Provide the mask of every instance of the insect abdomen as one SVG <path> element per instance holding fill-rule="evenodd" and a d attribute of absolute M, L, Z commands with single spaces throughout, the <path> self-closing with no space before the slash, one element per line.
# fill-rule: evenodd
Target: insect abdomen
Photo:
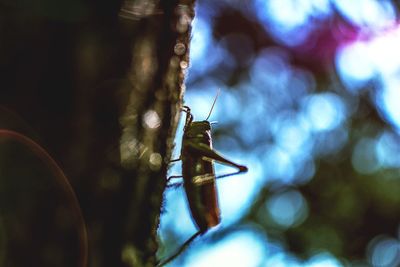
<path fill-rule="evenodd" d="M 187 197 L 192 216 L 200 231 L 200 232 L 204 232 L 220 223 L 220 212 L 218 203 L 214 169 L 213 167 L 213 163 L 205 160 L 201 156 L 184 155 L 183 166 L 184 187 L 186 192 Z"/>

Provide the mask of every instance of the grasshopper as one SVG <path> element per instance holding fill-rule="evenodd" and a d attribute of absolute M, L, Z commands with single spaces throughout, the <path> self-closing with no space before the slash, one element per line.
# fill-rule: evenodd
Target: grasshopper
<path fill-rule="evenodd" d="M 211 123 L 208 121 L 218 97 L 218 93 L 215 98 L 209 113 L 206 119 L 202 121 L 195 121 L 190 109 L 188 106 L 183 106 L 182 111 L 186 113 L 186 117 L 180 158 L 171 162 L 182 160 L 182 176 L 172 176 L 167 180 L 183 177 L 183 184 L 190 209 L 192 217 L 199 230 L 188 240 L 182 245 L 179 251 L 170 257 L 158 266 L 162 266 L 169 262 L 179 255 L 198 235 L 203 234 L 213 227 L 219 224 L 221 220 L 216 185 L 216 179 L 246 172 L 248 167 L 231 162 L 212 148 Z M 237 172 L 216 176 L 214 169 L 214 161 L 237 168 Z"/>

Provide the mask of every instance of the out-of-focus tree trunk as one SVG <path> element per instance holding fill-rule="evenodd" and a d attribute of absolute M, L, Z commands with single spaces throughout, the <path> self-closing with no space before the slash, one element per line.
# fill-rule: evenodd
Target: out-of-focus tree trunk
<path fill-rule="evenodd" d="M 105 167 L 96 177 L 101 177 L 111 168 L 112 175 L 105 179 L 113 179 L 117 185 L 112 189 L 108 198 L 102 198 L 90 204 L 98 208 L 102 207 L 95 220 L 90 221 L 89 229 L 93 229 L 100 222 L 101 231 L 99 236 L 93 231 L 91 236 L 100 238 L 92 241 L 94 254 L 92 256 L 97 259 L 103 258 L 103 266 L 114 266 L 120 260 L 127 266 L 151 266 L 155 264 L 155 255 L 157 248 L 156 235 L 166 179 L 167 170 L 172 151 L 175 133 L 177 126 L 182 98 L 184 73 L 188 65 L 188 52 L 191 20 L 193 19 L 193 1 L 162 1 L 157 5 L 147 1 L 144 7 L 139 6 L 141 1 L 126 1 L 121 16 L 125 17 L 126 29 L 138 30 L 142 33 L 136 36 L 132 45 L 132 60 L 128 75 L 130 80 L 120 89 L 123 96 L 123 102 L 119 104 L 118 120 L 122 131 L 115 131 L 116 136 L 110 138 L 110 145 L 119 147 L 113 158 L 102 157 L 106 161 L 100 165 Z M 150 8 L 151 17 L 139 22 L 129 20 L 140 14 L 139 8 Z M 98 160 L 93 160 L 93 166 L 97 166 Z"/>
<path fill-rule="evenodd" d="M 0 2 L 0 14 L 2 18 L 0 60 L 2 87 L 0 94 L 0 127 L 12 130 L 30 137 L 47 150 L 60 165 L 69 179 L 80 203 L 87 228 L 89 241 L 89 266 L 103 267 L 118 266 L 153 266 L 156 262 L 155 254 L 157 249 L 156 232 L 158 227 L 168 167 L 179 117 L 184 88 L 183 83 L 185 72 L 189 64 L 189 44 L 192 20 L 194 16 L 194 0 L 127 0 L 123 3 L 102 1 L 96 1 L 91 4 L 78 1 L 61 1 L 57 7 L 46 1 L 40 4 Z M 56 214 L 50 214 L 45 203 L 50 203 L 52 194 L 57 194 L 57 187 L 51 187 L 38 193 L 43 199 L 39 207 L 31 204 L 33 211 L 26 220 L 14 229 L 36 229 L 32 222 L 39 222 L 43 234 L 55 221 Z M 45 241 L 46 247 L 37 246 L 27 235 L 21 242 L 31 249 L 30 257 L 43 257 L 42 266 L 55 266 L 43 263 L 58 241 Z M 3 157 L 14 165 L 9 170 L 17 184 L 21 178 L 15 170 L 21 168 L 28 170 L 36 163 L 20 162 L 21 157 L 14 153 L 12 158 L 6 153 Z M 17 243 L 14 248 L 8 248 L 5 254 L 5 262 L 14 262 L 6 257 L 16 257 L 20 254 Z M 31 181 L 47 183 L 44 178 L 23 176 Z M 7 184 L 9 178 L 3 175 L 0 182 Z M 71 266 L 59 260 L 57 266 Z M 20 261 L 32 262 L 28 256 L 25 260 L 21 255 Z M 55 253 L 51 257 L 53 263 L 58 261 Z M 20 203 L 34 203 L 27 198 Z M 10 219 L 9 215 L 0 214 L 4 219 Z M 0 225 L 6 233 L 10 228 Z M 9 209 L 18 214 L 19 210 Z M 5 245 L 8 240 L 1 240 Z"/>

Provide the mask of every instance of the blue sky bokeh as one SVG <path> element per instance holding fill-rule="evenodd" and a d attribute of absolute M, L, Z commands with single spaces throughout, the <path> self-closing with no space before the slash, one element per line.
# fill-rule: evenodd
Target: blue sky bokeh
<path fill-rule="evenodd" d="M 357 141 L 351 156 L 352 167 L 360 174 L 373 174 L 380 170 L 400 167 L 400 161 L 397 156 L 400 149 L 399 135 L 400 125 L 400 57 L 394 56 L 400 46 L 400 29 L 397 22 L 398 14 L 391 0 L 362 0 L 356 1 L 338 0 L 259 0 L 250 2 L 234 1 L 198 1 L 193 26 L 191 49 L 191 61 L 186 83 L 185 104 L 191 107 L 196 121 L 205 119 L 218 89 L 222 90 L 209 121 L 219 121 L 213 127 L 214 137 L 214 148 L 234 161 L 249 167 L 249 173 L 218 180 L 218 190 L 223 222 L 215 229 L 198 238 L 182 256 L 168 266 L 245 266 L 290 266 L 344 266 L 350 262 L 346 259 L 337 258 L 327 250 L 316 251 L 312 257 L 301 259 L 287 249 L 284 242 L 279 242 L 242 219 L 263 188 L 278 186 L 280 190 L 273 191 L 258 213 L 267 218 L 272 226 L 283 231 L 301 225 L 311 213 L 308 201 L 296 187 L 305 185 L 312 180 L 318 167 L 316 159 L 323 157 L 334 157 L 350 143 L 349 126 L 359 104 L 359 97 L 368 91 L 368 97 L 375 106 L 378 113 L 389 126 L 374 137 L 364 138 Z M 174 247 L 169 246 L 162 254 L 167 257 L 197 230 L 191 219 L 183 188 L 167 190 L 165 194 L 165 211 L 161 217 L 160 237 L 162 241 L 173 243 Z M 255 44 L 253 39 L 243 33 L 233 32 L 220 37 L 215 32 L 217 18 L 228 9 L 241 13 L 251 21 L 262 26 L 263 33 L 272 41 L 266 45 Z M 373 266 L 397 266 L 400 260 L 398 236 L 378 236 L 369 242 L 365 259 L 359 263 Z M 316 72 L 294 63 L 292 51 L 302 51 L 311 57 L 324 54 L 330 55 L 328 66 L 336 76 L 326 88 L 321 88 Z M 323 31 L 328 23 L 333 37 L 327 43 L 315 41 L 315 34 Z M 179 155 L 183 128 L 182 118 L 176 141 L 175 158 Z M 170 170 L 170 175 L 181 174 L 180 163 L 175 163 Z M 216 173 L 223 174 L 232 171 L 229 167 L 216 165 Z M 339 15 L 345 23 L 334 25 Z M 238 69 L 244 70 L 245 74 L 236 77 Z M 326 58 L 312 58 L 326 62 Z"/>

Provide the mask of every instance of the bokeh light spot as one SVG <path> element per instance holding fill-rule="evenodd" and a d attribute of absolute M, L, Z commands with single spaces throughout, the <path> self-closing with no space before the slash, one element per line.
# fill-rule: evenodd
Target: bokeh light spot
<path fill-rule="evenodd" d="M 306 23 L 308 18 L 308 13 L 310 9 L 310 1 L 281 0 L 272 0 L 268 1 L 264 1 L 266 6 L 266 12 L 271 18 L 281 26 L 291 28 L 297 27 Z"/>
<path fill-rule="evenodd" d="M 354 169 L 360 173 L 365 174 L 370 174 L 378 170 L 380 166 L 376 154 L 376 140 L 369 138 L 362 138 L 356 145 L 353 152 L 352 158 L 352 162 Z"/>
<path fill-rule="evenodd" d="M 263 0 L 254 1 L 254 11 L 258 19 L 263 23 L 265 30 L 271 33 L 278 41 L 291 46 L 302 44 L 307 38 L 315 26 L 315 23 L 324 18 L 331 13 L 330 4 L 328 0 L 305 0 L 301 1 L 293 0 L 271 0 L 267 1 Z"/>
<path fill-rule="evenodd" d="M 400 140 L 399 136 L 392 132 L 384 131 L 377 140 L 376 151 L 379 162 L 381 164 L 385 167 L 398 168 L 400 167 L 400 157 L 397 155 L 400 155 Z"/>
<path fill-rule="evenodd" d="M 175 54 L 179 56 L 183 55 L 186 51 L 186 47 L 184 43 L 179 42 L 175 44 L 174 49 Z"/>
<path fill-rule="evenodd" d="M 304 109 L 305 113 L 309 120 L 312 126 L 313 130 L 318 131 L 322 131 L 331 130 L 335 128 L 342 123 L 345 117 L 345 106 L 342 100 L 338 95 L 331 93 L 322 93 L 320 94 L 315 94 L 307 98 L 306 99 Z"/>
<path fill-rule="evenodd" d="M 144 126 L 151 129 L 155 129 L 159 127 L 161 124 L 161 120 L 157 112 L 153 110 L 148 110 L 148 111 L 144 113 L 143 118 Z"/>
<path fill-rule="evenodd" d="M 274 221 L 279 225 L 285 228 L 293 227 L 302 223 L 306 218 L 308 214 L 308 206 L 306 201 L 301 194 L 297 191 L 291 190 L 272 196 L 267 203 L 267 208 Z"/>
<path fill-rule="evenodd" d="M 400 45 L 400 28 L 398 24 L 397 26 L 392 29 L 383 32 L 377 35 L 368 42 L 368 54 L 364 56 L 369 56 L 372 60 L 376 68 L 382 75 L 386 76 L 394 74 L 395 76 L 400 67 L 400 60 L 398 56 L 394 56 L 397 52 Z"/>
<path fill-rule="evenodd" d="M 372 240 L 368 246 L 368 252 L 369 260 L 373 267 L 390 267 L 399 266 L 400 262 L 400 242 L 396 239 L 382 236 L 378 236 Z"/>
<path fill-rule="evenodd" d="M 357 42 L 350 45 L 344 47 L 339 50 L 336 57 L 336 63 L 338 71 L 343 82 L 349 89 L 354 90 L 358 89 L 365 84 L 368 80 L 372 78 L 375 70 L 372 62 L 368 55 L 368 49 L 367 45 L 363 42 Z"/>
<path fill-rule="evenodd" d="M 308 125 L 301 116 L 298 116 L 294 113 L 286 113 L 281 116 L 277 116 L 275 122 L 275 129 L 273 129 L 276 142 L 282 148 L 294 155 L 308 150 L 306 146 L 307 146 L 309 140 L 308 139 L 310 135 Z"/>
<path fill-rule="evenodd" d="M 389 26 L 393 24 L 395 19 L 395 13 L 394 8 L 390 1 L 382 0 L 354 0 L 350 1 L 346 0 L 334 0 L 333 2 L 341 13 L 349 20 L 353 23 L 359 26 L 364 26 L 370 30 L 372 29 L 376 30 L 384 28 Z"/>
<path fill-rule="evenodd" d="M 312 257 L 304 266 L 305 267 L 342 267 L 343 265 L 329 253 L 323 252 L 324 253 L 320 253 Z"/>
<path fill-rule="evenodd" d="M 266 150 L 264 160 L 264 164 L 266 167 L 265 171 L 266 175 L 272 179 L 279 179 L 283 182 L 289 183 L 293 181 L 295 170 L 294 165 L 293 167 L 293 162 L 289 154 L 284 150 L 276 146 L 274 146 Z"/>
<path fill-rule="evenodd" d="M 400 68 L 400 61 L 399 57 L 394 56 L 397 52 L 398 48 L 400 45 L 400 28 L 397 24 L 397 26 L 379 33 L 373 34 L 363 40 L 362 37 L 350 43 L 339 48 L 336 58 L 336 66 L 341 79 L 346 87 L 350 90 L 356 90 L 361 88 L 369 81 L 379 74 L 383 84 L 385 85 L 396 76 Z"/>
<path fill-rule="evenodd" d="M 149 158 L 150 168 L 153 170 L 158 170 L 161 166 L 162 160 L 162 156 L 158 153 L 152 153 Z"/>

